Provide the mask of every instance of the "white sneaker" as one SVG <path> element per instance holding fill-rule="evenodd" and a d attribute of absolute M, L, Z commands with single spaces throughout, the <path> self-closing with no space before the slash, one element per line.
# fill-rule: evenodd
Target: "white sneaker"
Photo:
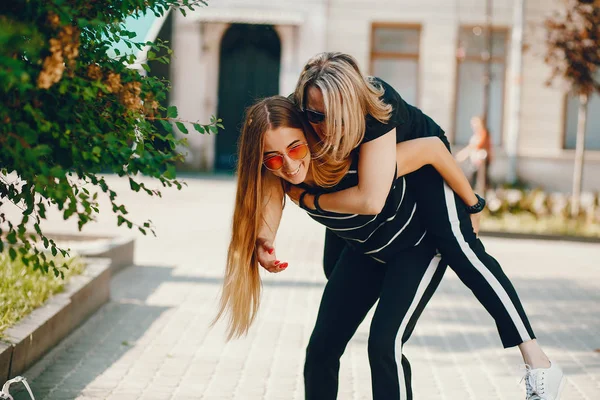
<path fill-rule="evenodd" d="M 560 400 L 560 395 L 565 383 L 564 375 L 560 367 L 555 363 L 551 363 L 550 368 L 541 368 L 533 369 L 528 365 L 526 365 L 526 375 L 524 376 L 526 387 L 526 400 Z"/>

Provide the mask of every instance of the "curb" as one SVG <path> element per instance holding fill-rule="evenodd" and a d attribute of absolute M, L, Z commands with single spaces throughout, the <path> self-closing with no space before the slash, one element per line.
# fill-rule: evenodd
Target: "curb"
<path fill-rule="evenodd" d="M 111 259 L 111 270 L 113 274 L 128 266 L 133 265 L 134 261 L 134 252 L 135 242 L 133 238 L 125 237 L 90 236 L 59 234 L 48 234 L 47 236 L 51 237 L 56 240 L 60 240 L 64 241 L 71 240 L 75 241 L 68 246 L 72 252 L 87 258 L 107 258 Z M 81 240 L 83 236 L 87 240 Z"/>
<path fill-rule="evenodd" d="M 571 236 L 565 235 L 555 235 L 545 234 L 527 233 L 492 231 L 480 231 L 480 235 L 486 237 L 491 237 L 513 239 L 529 239 L 536 240 L 557 241 L 561 241 L 585 243 L 600 243 L 600 237 Z"/>
<path fill-rule="evenodd" d="M 84 320 L 109 300 L 110 269 L 111 259 L 96 259 L 87 265 L 85 270 L 81 275 L 73 277 L 66 286 L 65 291 L 53 296 L 41 307 L 34 310 L 17 324 L 4 332 L 10 345 L 11 359 L 8 374 L 9 379 L 24 372 Z"/>
<path fill-rule="evenodd" d="M 12 358 L 13 350 L 13 346 L 9 343 L 3 342 L 5 341 L 0 341 L 0 382 L 8 381 L 10 374 L 10 369 Z"/>
<path fill-rule="evenodd" d="M 110 297 L 110 283 L 112 275 L 127 266 L 133 265 L 134 249 L 134 240 L 129 238 L 115 238 L 103 237 L 91 239 L 101 239 L 93 246 L 70 246 L 73 252 L 83 257 L 86 267 L 82 274 L 71 278 L 65 286 L 64 291 L 53 296 L 42 306 L 34 310 L 15 325 L 4 331 L 5 340 L 0 342 L 0 383 L 21 374 L 42 358 L 47 353 L 108 301 Z"/>

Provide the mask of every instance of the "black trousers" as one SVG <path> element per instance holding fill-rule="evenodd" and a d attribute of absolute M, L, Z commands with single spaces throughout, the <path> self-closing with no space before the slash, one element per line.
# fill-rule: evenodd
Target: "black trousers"
<path fill-rule="evenodd" d="M 407 176 L 407 190 L 414 190 L 417 197 L 417 213 L 418 217 L 427 230 L 427 238 L 440 252 L 444 261 L 473 293 L 494 319 L 504 347 L 512 347 L 535 338 L 534 334 L 522 305 L 512 284 L 497 261 L 487 253 L 481 241 L 474 233 L 469 214 L 466 211 L 463 202 L 444 181 L 440 174 L 432 166 L 427 166 Z M 331 275 L 336 262 L 347 243 L 327 229 L 325 238 L 324 267 L 326 276 Z"/>
<path fill-rule="evenodd" d="M 410 363 L 402 353 L 402 346 L 409 338 L 421 313 L 442 279 L 446 266 L 431 244 L 424 241 L 419 245 L 402 252 L 392 261 L 384 265 L 344 245 L 336 255 L 335 265 L 327 271 L 328 281 L 323 294 L 316 323 L 307 348 L 304 373 L 305 381 L 305 398 L 323 400 L 336 399 L 338 388 L 339 361 L 349 341 L 368 312 L 379 298 L 370 329 L 368 344 L 368 352 L 371 370 L 373 394 L 373 400 L 412 399 Z"/>

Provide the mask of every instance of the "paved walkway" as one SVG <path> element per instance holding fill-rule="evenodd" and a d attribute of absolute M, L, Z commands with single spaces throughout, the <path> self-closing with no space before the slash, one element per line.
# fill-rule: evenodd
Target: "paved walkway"
<path fill-rule="evenodd" d="M 324 230 L 291 204 L 286 208 L 277 245 L 277 255 L 291 265 L 283 274 L 264 274 L 263 302 L 259 318 L 247 338 L 225 343 L 223 323 L 209 330 L 209 324 L 215 312 L 225 258 L 235 187 L 230 179 L 190 178 L 184 191 L 166 190 L 162 200 L 129 193 L 127 182 L 109 178 L 136 220 L 142 222 L 148 217 L 156 224 L 158 239 L 137 235 L 136 265 L 122 271 L 112 279 L 112 300 L 28 372 L 38 400 L 79 399 L 241 399 L 303 399 L 302 370 L 304 354 L 324 284 L 320 263 Z M 542 344 L 551 357 L 562 365 L 568 376 L 564 400 L 600 400 L 600 302 L 600 245 L 486 238 L 487 249 L 499 259 L 518 290 Z M 413 366 L 415 400 L 524 399 L 523 389 L 518 384 L 520 376 L 518 350 L 502 350 L 492 319 L 450 270 L 404 349 Z M 340 399 L 371 399 L 366 348 L 369 318 L 350 344 L 342 360 Z M 95 226 L 84 229 L 84 233 L 130 234 L 127 229 L 117 229 L 114 217 L 103 202 L 104 212 Z M 74 224 L 66 224 L 54 213 L 45 229 L 64 232 L 75 231 Z"/>

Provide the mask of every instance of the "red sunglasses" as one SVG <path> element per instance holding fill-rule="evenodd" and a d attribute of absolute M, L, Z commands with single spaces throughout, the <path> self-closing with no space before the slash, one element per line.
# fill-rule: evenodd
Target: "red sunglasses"
<path fill-rule="evenodd" d="M 307 156 L 308 152 L 308 143 L 300 143 L 288 149 L 285 154 L 291 159 L 296 160 L 301 160 Z M 282 168 L 284 163 L 284 154 L 277 154 L 275 155 L 271 155 L 264 159 L 263 158 L 263 163 L 266 168 L 272 171 L 278 170 Z"/>

